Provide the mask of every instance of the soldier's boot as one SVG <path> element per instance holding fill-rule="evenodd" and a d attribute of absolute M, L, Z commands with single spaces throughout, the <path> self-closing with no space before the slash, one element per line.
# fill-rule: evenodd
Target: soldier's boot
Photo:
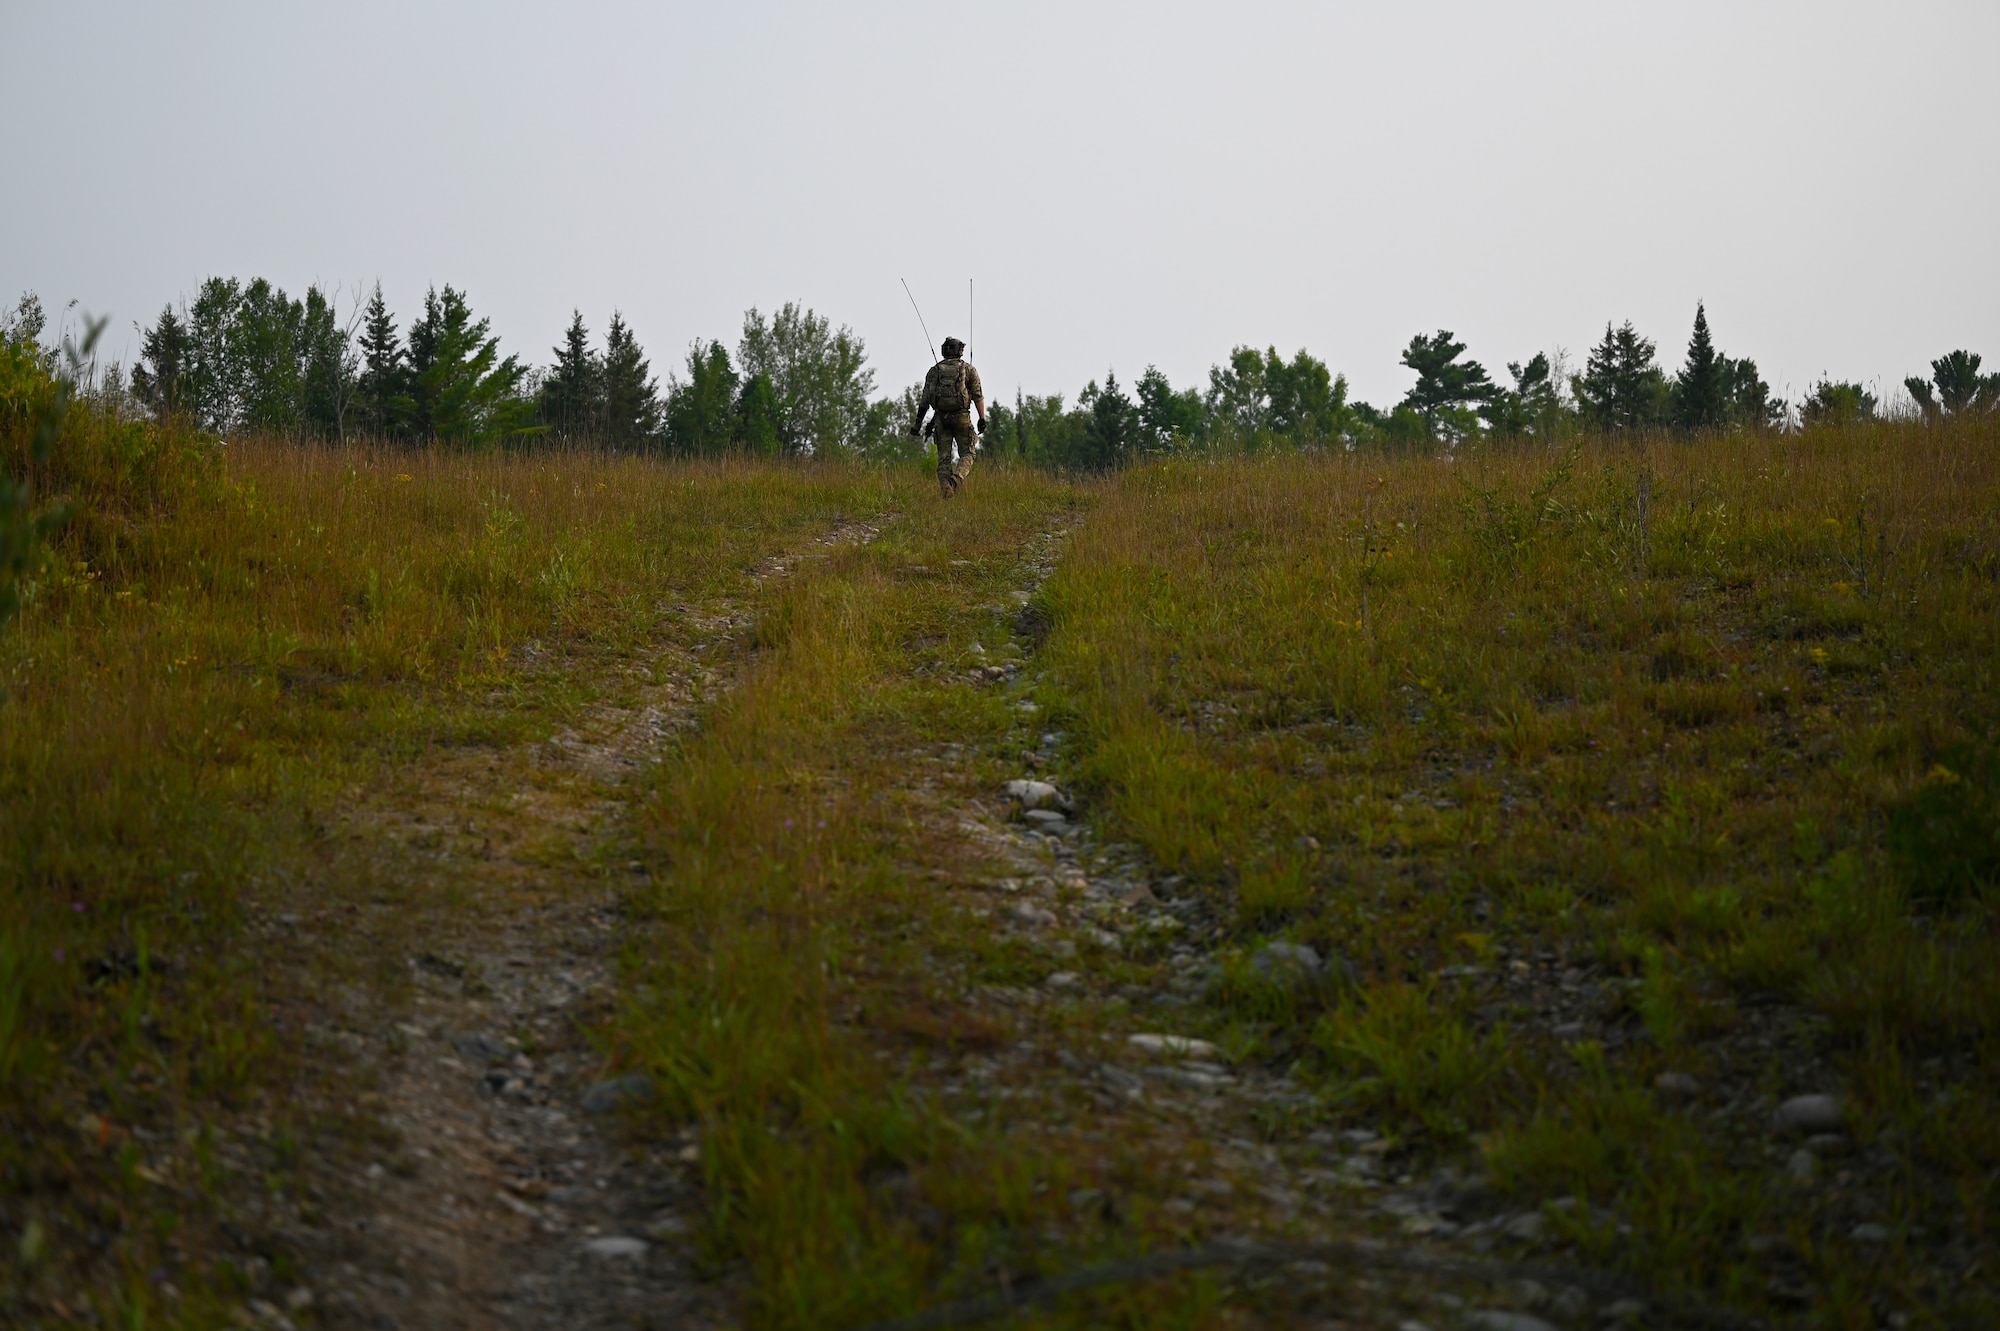
<path fill-rule="evenodd" d="M 947 500 L 951 498 L 955 492 L 959 483 L 959 479 L 956 473 L 947 465 L 939 469 L 938 476 L 941 498 Z"/>
<path fill-rule="evenodd" d="M 954 488 L 963 483 L 969 474 L 977 454 L 977 447 L 967 449 L 959 460 L 954 472 L 955 483 Z"/>

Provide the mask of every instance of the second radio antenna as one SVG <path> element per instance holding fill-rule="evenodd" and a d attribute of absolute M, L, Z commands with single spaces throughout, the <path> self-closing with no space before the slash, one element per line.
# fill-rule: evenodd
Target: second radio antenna
<path fill-rule="evenodd" d="M 903 285 L 907 296 L 925 334 L 927 345 L 931 350 L 934 362 L 938 359 L 935 347 L 932 343 L 926 323 L 922 318 L 921 311 L 907 285 L 907 281 L 899 278 L 899 282 Z"/>

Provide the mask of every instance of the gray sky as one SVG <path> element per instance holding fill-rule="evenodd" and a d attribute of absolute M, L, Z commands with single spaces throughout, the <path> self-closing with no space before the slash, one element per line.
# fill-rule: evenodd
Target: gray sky
<path fill-rule="evenodd" d="M 1794 398 L 1820 373 L 1891 385 L 1957 345 L 2000 364 L 1999 5 L 1963 3 L 1113 4 L 425 3 L 201 4 L 0 0 L 0 61 L 14 123 L 0 227 L 0 289 L 114 316 L 111 351 L 137 348 L 129 329 L 212 274 L 266 276 L 286 288 L 377 279 L 405 325 L 428 283 L 460 285 L 514 353 L 543 364 L 576 305 L 595 333 L 621 307 L 664 376 L 696 336 L 735 343 L 744 308 L 800 300 L 861 333 L 885 390 L 919 379 L 929 356 L 896 279 L 907 276 L 937 337 L 964 330 L 966 279 L 977 279 L 976 357 L 991 391 L 1067 392 L 1113 367 L 1126 382 L 1152 362 L 1183 384 L 1243 342 L 1314 351 L 1377 404 L 1398 398 L 1413 377 L 1396 362 L 1411 333 L 1451 327 L 1492 370 L 1559 344 L 1578 360 L 1608 320 L 1633 319 L 1676 367 L 1699 297 L 1724 352 L 1755 357 L 1776 390 Z"/>

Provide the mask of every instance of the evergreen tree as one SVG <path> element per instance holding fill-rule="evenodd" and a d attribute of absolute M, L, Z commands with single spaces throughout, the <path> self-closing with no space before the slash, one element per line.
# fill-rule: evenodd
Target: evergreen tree
<path fill-rule="evenodd" d="M 313 435 L 345 442 L 348 409 L 356 390 L 359 369 L 357 353 L 349 341 L 349 330 L 339 326 L 335 305 L 316 284 L 308 289 L 299 328 L 302 422 Z"/>
<path fill-rule="evenodd" d="M 1437 439 L 1441 419 L 1453 433 L 1467 433 L 1473 425 L 1468 407 L 1487 402 L 1499 391 L 1479 362 L 1458 360 L 1466 345 L 1455 340 L 1449 330 L 1440 330 L 1433 336 L 1415 335 L 1401 356 L 1401 364 L 1417 372 L 1418 380 L 1406 395 L 1403 404 L 1423 416 L 1426 438 Z"/>
<path fill-rule="evenodd" d="M 555 362 L 541 386 L 537 413 L 542 423 L 561 437 L 571 439 L 588 437 L 596 433 L 598 426 L 596 409 L 601 393 L 602 363 L 588 345 L 588 333 L 579 310 L 573 310 L 573 317 L 562 344 L 554 349 Z"/>
<path fill-rule="evenodd" d="M 412 438 L 425 441 L 435 439 L 436 433 L 429 398 L 423 387 L 425 377 L 434 367 L 446 317 L 445 306 L 434 287 L 426 291 L 423 314 L 412 322 L 407 339 L 407 369 L 403 379 L 404 389 L 391 406 L 395 416 Z M 458 294 L 447 284 L 446 297 L 454 297 Z"/>
<path fill-rule="evenodd" d="M 614 311 L 608 328 L 603 363 L 603 439 L 614 448 L 641 449 L 656 439 L 661 429 L 661 407 L 657 384 L 648 362 L 621 313 Z"/>
<path fill-rule="evenodd" d="M 1665 411 L 1667 395 L 1665 376 L 1655 362 L 1655 343 L 1638 335 L 1629 319 L 1621 328 L 1606 327 L 1604 339 L 1589 353 L 1584 373 L 1572 380 L 1572 389 L 1588 424 L 1609 433 L 1623 433 L 1658 425 Z"/>
<path fill-rule="evenodd" d="M 356 393 L 360 429 L 380 439 L 394 435 L 400 423 L 396 411 L 397 401 L 408 397 L 405 355 L 395 323 L 388 309 L 378 281 L 366 309 L 360 341 L 361 366 Z"/>
<path fill-rule="evenodd" d="M 764 373 L 754 373 L 743 380 L 735 411 L 735 437 L 746 452 L 758 456 L 772 456 L 784 449 L 781 403 L 771 377 Z"/>
<path fill-rule="evenodd" d="M 192 340 L 187 325 L 168 304 L 153 327 L 144 331 L 140 361 L 132 370 L 131 387 L 133 393 L 157 418 L 164 419 L 183 410 L 184 383 L 193 354 Z"/>
<path fill-rule="evenodd" d="M 474 317 L 463 294 L 447 285 L 441 295 L 434 289 L 426 294 L 425 315 L 411 328 L 410 343 L 413 384 L 411 417 L 422 438 L 473 446 L 489 444 L 536 433 L 533 404 L 521 396 L 520 388 L 529 371 L 514 356 L 499 357 L 497 337 L 490 335 L 490 320 Z"/>
<path fill-rule="evenodd" d="M 1932 361 L 1933 382 L 1915 376 L 1906 378 L 1905 385 L 1927 418 L 1941 414 L 1951 416 L 2000 410 L 2000 374 L 1980 374 L 1982 356 L 1960 349 Z"/>
<path fill-rule="evenodd" d="M 1131 461 L 1137 453 L 1141 439 L 1141 419 L 1137 406 L 1121 390 L 1113 373 L 1108 372 L 1104 387 L 1100 390 L 1094 382 L 1087 386 L 1078 402 L 1088 413 L 1087 424 L 1080 442 L 1083 448 L 1069 460 L 1070 464 L 1092 471 L 1109 471 Z"/>
<path fill-rule="evenodd" d="M 1703 304 L 1699 302 L 1685 362 L 1675 379 L 1673 401 L 1675 423 L 1680 429 L 1690 432 L 1718 431 L 1729 424 L 1729 405 L 1726 394 L 1724 358 L 1719 357 L 1712 342 Z"/>
<path fill-rule="evenodd" d="M 719 456 L 738 441 L 737 420 L 738 375 L 725 348 L 717 341 L 710 341 L 705 349 L 698 340 L 687 352 L 687 381 L 670 381 L 665 412 L 665 431 L 669 448 L 683 456 Z"/>

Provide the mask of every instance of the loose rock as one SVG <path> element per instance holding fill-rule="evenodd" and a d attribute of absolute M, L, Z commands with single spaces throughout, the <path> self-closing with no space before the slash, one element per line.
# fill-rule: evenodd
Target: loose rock
<path fill-rule="evenodd" d="M 1810 1149 L 1802 1147 L 1792 1153 L 1787 1163 L 1787 1173 L 1798 1182 L 1807 1183 L 1813 1181 L 1817 1174 L 1817 1158 Z"/>
<path fill-rule="evenodd" d="M 1696 1098 L 1700 1094 L 1701 1086 L 1698 1080 L 1686 1073 L 1675 1071 L 1667 1071 L 1659 1074 L 1654 1080 L 1655 1089 L 1663 1096 L 1671 1100 L 1686 1101 Z"/>
<path fill-rule="evenodd" d="M 645 1254 L 649 1246 L 645 1240 L 626 1236 L 605 1236 L 589 1240 L 584 1246 L 585 1251 L 593 1256 L 606 1259 L 631 1258 L 641 1257 Z"/>
<path fill-rule="evenodd" d="M 514 1052 L 512 1048 L 484 1033 L 458 1038 L 453 1041 L 453 1047 L 460 1056 L 472 1061 L 484 1063 L 498 1063 L 510 1059 Z"/>
<path fill-rule="evenodd" d="M 1068 807 L 1069 803 L 1052 783 L 1031 779 L 1014 779 L 1006 783 L 1006 793 L 1021 803 L 1025 809 L 1032 810 Z"/>
<path fill-rule="evenodd" d="M 1779 1106 L 1774 1115 L 1774 1125 L 1778 1131 L 1802 1134 L 1836 1133 L 1843 1127 L 1844 1115 L 1840 1100 L 1831 1094 L 1806 1094 L 1788 1099 Z"/>
<path fill-rule="evenodd" d="M 1210 1058 L 1217 1054 L 1217 1048 L 1209 1042 L 1189 1037 L 1150 1033 L 1129 1035 L 1127 1043 L 1150 1052 L 1166 1054 L 1184 1058 Z"/>

